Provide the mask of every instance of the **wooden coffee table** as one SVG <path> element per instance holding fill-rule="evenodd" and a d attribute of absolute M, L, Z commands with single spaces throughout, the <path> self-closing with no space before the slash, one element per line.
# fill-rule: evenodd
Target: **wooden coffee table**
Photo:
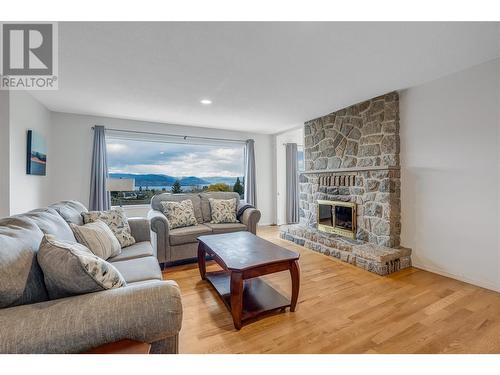
<path fill-rule="evenodd" d="M 243 322 L 256 317 L 264 313 L 289 307 L 291 312 L 295 311 L 298 297 L 300 280 L 300 271 L 298 262 L 299 254 L 288 250 L 256 236 L 249 232 L 236 232 L 231 233 L 212 235 L 206 235 L 198 237 L 199 242 L 198 251 L 198 262 L 201 278 L 210 282 L 231 312 L 235 328 L 240 330 Z M 291 300 L 285 297 L 269 285 L 259 277 L 264 275 L 289 270 L 291 275 L 292 285 Z M 206 254 L 211 256 L 223 269 L 222 271 L 206 272 Z"/>
<path fill-rule="evenodd" d="M 98 347 L 92 349 L 82 354 L 149 354 L 151 346 L 149 343 L 141 342 L 133 340 L 124 339 L 119 341 L 102 345 Z"/>

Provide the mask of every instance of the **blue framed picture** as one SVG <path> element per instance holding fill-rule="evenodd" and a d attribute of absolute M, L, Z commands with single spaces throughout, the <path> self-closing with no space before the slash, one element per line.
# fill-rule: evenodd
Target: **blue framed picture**
<path fill-rule="evenodd" d="M 28 130 L 27 135 L 27 156 L 26 173 L 32 175 L 40 175 L 45 176 L 46 174 L 47 153 L 46 144 L 45 140 L 42 135 L 32 130 Z"/>

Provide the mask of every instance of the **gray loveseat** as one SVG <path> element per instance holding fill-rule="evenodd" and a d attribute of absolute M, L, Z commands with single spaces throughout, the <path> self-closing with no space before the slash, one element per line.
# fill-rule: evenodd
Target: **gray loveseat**
<path fill-rule="evenodd" d="M 124 339 L 131 339 L 151 343 L 151 353 L 178 353 L 178 334 L 181 328 L 182 308 L 179 288 L 174 281 L 164 281 L 150 241 L 150 228 L 148 219 L 133 219 L 129 221 L 136 244 L 123 249 L 121 254 L 109 260 L 122 274 L 128 283 L 125 287 L 49 301 L 43 278 L 43 273 L 36 260 L 36 254 L 43 234 L 54 234 L 59 240 L 76 241 L 68 222 L 83 225 L 81 213 L 87 209 L 77 201 L 66 201 L 20 215 L 0 219 L 0 353 L 78 353 L 108 343 Z"/>
<path fill-rule="evenodd" d="M 210 224 L 211 218 L 209 198 L 222 199 L 228 199 L 235 198 L 240 202 L 240 198 L 237 193 L 227 192 L 206 192 L 208 193 L 178 194 L 165 193 L 154 196 L 151 202 L 151 209 L 148 214 L 148 218 L 151 222 L 152 238 L 153 247 L 156 248 L 156 254 L 159 262 L 169 264 L 175 262 L 196 258 L 198 243 L 197 237 L 202 235 L 226 233 L 238 231 L 248 231 L 255 234 L 258 222 L 261 216 L 260 211 L 254 208 L 249 208 L 244 211 L 240 218 L 238 223 L 216 224 Z M 170 230 L 165 216 L 161 211 L 161 201 L 181 201 L 189 198 L 193 202 L 194 211 L 198 224 L 194 226 L 174 229 Z M 245 203 L 240 203 L 240 208 Z"/>

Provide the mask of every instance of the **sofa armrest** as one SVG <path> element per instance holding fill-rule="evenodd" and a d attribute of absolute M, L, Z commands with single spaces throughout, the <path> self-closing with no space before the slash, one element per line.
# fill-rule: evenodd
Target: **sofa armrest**
<path fill-rule="evenodd" d="M 133 236 L 136 242 L 142 242 L 147 241 L 148 243 L 151 239 L 151 234 L 150 221 L 145 218 L 129 218 L 128 221 L 131 231 L 132 236 Z"/>
<path fill-rule="evenodd" d="M 151 231 L 151 240 L 153 247 L 155 250 L 158 261 L 161 263 L 170 261 L 170 252 L 169 233 L 169 229 L 168 222 L 164 214 L 157 210 L 150 210 L 147 217 L 150 221 Z"/>
<path fill-rule="evenodd" d="M 180 290 L 174 281 L 155 280 L 142 283 L 133 284 L 120 288 L 33 304 L 0 309 L 0 353 L 78 353 L 108 343 L 124 339 L 130 339 L 150 343 L 176 336 L 181 329 L 182 317 L 182 308 Z"/>
<path fill-rule="evenodd" d="M 258 209 L 252 208 L 247 208 L 243 213 L 240 218 L 241 223 L 245 224 L 247 226 L 247 230 L 252 233 L 256 234 L 257 223 L 258 223 L 261 217 L 261 213 Z"/>

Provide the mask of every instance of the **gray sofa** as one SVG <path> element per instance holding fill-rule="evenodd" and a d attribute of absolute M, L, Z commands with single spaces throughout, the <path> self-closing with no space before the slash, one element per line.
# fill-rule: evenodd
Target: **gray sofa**
<path fill-rule="evenodd" d="M 36 260 L 36 254 L 43 234 L 53 234 L 60 240 L 76 241 L 68 222 L 83 225 L 81 213 L 87 209 L 77 201 L 66 201 L 20 215 L 0 219 L 0 353 L 78 353 L 108 343 L 124 339 L 131 339 L 151 343 L 151 353 L 178 353 L 178 334 L 181 328 L 182 310 L 180 291 L 175 281 L 164 281 L 150 241 L 150 228 L 148 219 L 133 219 L 129 221 L 136 244 L 122 249 L 122 253 L 116 257 L 108 260 L 120 271 L 128 283 L 125 287 L 49 301 L 43 278 L 43 273 Z"/>
<path fill-rule="evenodd" d="M 163 264 L 169 264 L 190 259 L 196 258 L 198 243 L 197 237 L 202 235 L 213 234 L 226 233 L 238 231 L 248 231 L 255 234 L 258 222 L 261 216 L 260 211 L 254 208 L 249 208 L 244 211 L 238 223 L 218 224 L 210 224 L 211 218 L 209 198 L 222 199 L 236 198 L 240 202 L 240 198 L 237 193 L 229 192 L 208 192 L 206 193 L 180 194 L 162 193 L 153 197 L 151 203 L 151 209 L 148 214 L 148 218 L 151 222 L 151 237 L 153 246 L 156 250 L 156 254 L 159 262 Z M 169 230 L 168 222 L 165 216 L 161 211 L 161 201 L 181 201 L 189 198 L 193 202 L 194 211 L 198 224 L 193 226 Z M 245 203 L 240 203 L 239 207 Z"/>

